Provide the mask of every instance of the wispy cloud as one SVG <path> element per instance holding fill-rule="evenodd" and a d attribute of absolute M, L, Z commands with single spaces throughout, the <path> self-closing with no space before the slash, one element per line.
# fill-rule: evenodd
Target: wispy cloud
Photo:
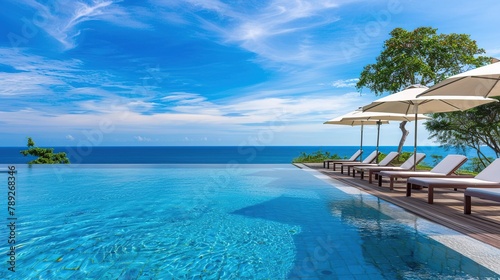
<path fill-rule="evenodd" d="M 189 3 L 204 10 L 209 10 L 214 11 L 223 15 L 231 13 L 231 7 L 222 2 L 218 0 L 185 0 L 185 2 Z"/>
<path fill-rule="evenodd" d="M 354 79 L 338 80 L 337 80 L 331 83 L 331 86 L 335 88 L 352 88 L 356 86 L 356 83 L 360 80 L 357 78 L 352 78 Z"/>
<path fill-rule="evenodd" d="M 65 61 L 48 59 L 37 55 L 28 55 L 9 48 L 0 48 L 0 64 L 8 65 L 17 70 L 17 73 L 10 73 L 0 72 L 0 95 L 27 95 L 25 94 L 38 95 L 50 93 L 50 87 L 68 85 L 64 80 L 67 78 L 73 77 L 78 68 L 77 68 L 80 63 L 78 60 L 69 60 Z"/>
<path fill-rule="evenodd" d="M 8 110 L 21 110 L 25 109 L 44 110 L 52 114 L 58 112 L 63 113 L 72 112 L 76 113 L 90 110 L 81 105 L 87 102 L 97 102 L 108 99 L 119 99 L 119 92 L 104 89 L 111 79 L 115 79 L 115 84 L 119 84 L 118 80 L 105 71 L 96 71 L 83 68 L 83 62 L 77 59 L 54 59 L 28 53 L 23 50 L 16 50 L 9 48 L 0 48 L 0 64 L 7 65 L 16 71 L 12 73 L 6 72 L 0 72 L 0 98 L 11 103 Z M 145 107 L 141 104 L 135 104 L 136 107 Z M 127 87 L 130 93 L 134 87 Z"/>
<path fill-rule="evenodd" d="M 165 101 L 169 103 L 182 104 L 182 105 L 189 104 L 199 104 L 206 101 L 208 99 L 195 93 L 179 92 L 172 92 L 166 96 L 161 98 L 162 101 Z"/>
<path fill-rule="evenodd" d="M 139 142 L 151 142 L 152 139 L 147 137 L 139 136 L 135 136 L 134 139 Z"/>
<path fill-rule="evenodd" d="M 324 1 L 278 1 L 270 1 L 267 6 L 250 14 L 237 14 L 233 17 L 237 22 L 233 28 L 226 30 L 222 35 L 226 41 L 238 43 L 242 47 L 254 53 L 270 62 L 293 64 L 316 63 L 328 57 L 317 44 L 322 41 L 324 45 L 332 44 L 333 40 L 325 40 L 324 34 L 319 34 L 310 31 L 315 28 L 332 24 L 340 19 L 335 13 L 336 6 Z"/>
<path fill-rule="evenodd" d="M 60 1 L 56 2 L 51 5 L 47 5 L 33 0 L 21 0 L 20 2 L 36 10 L 41 20 L 33 22 L 36 24 L 48 34 L 61 43 L 66 50 L 74 48 L 77 44 L 77 37 L 84 31 L 90 28 L 81 25 L 89 21 L 101 21 L 120 26 L 144 29 L 150 26 L 135 18 L 134 13 L 119 5 L 120 1 L 104 0 L 82 1 Z M 135 7 L 143 13 L 145 10 L 139 7 Z"/>
<path fill-rule="evenodd" d="M 282 63 L 302 65 L 308 63 L 318 63 L 327 59 L 336 58 L 334 48 L 325 51 L 325 47 L 335 43 L 336 39 L 314 31 L 316 28 L 329 26 L 340 20 L 340 16 L 334 11 L 341 6 L 354 1 L 310 1 L 300 0 L 292 1 L 278 0 L 258 2 L 249 2 L 244 9 L 238 10 L 237 6 L 230 6 L 218 0 L 204 1 L 189 0 L 185 2 L 189 5 L 187 15 L 191 16 L 195 15 L 203 29 L 211 33 L 211 38 L 218 38 L 221 43 L 228 44 L 237 44 L 244 49 L 256 54 L 262 63 Z M 218 14 L 218 17 L 204 16 L 198 10 L 204 10 Z M 171 8 L 171 4 L 166 1 L 155 1 L 156 4 Z M 318 47 L 318 43 L 322 44 L 324 47 Z"/>

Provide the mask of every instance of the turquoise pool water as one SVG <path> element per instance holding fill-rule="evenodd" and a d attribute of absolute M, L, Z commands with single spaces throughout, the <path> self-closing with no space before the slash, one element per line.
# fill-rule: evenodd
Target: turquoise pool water
<path fill-rule="evenodd" d="M 8 241 L 1 242 L 0 252 L 4 259 L 0 272 L 1 279 L 287 279 L 496 279 L 500 277 L 495 268 L 500 255 L 498 250 L 474 242 L 456 233 L 416 217 L 388 203 L 344 185 L 323 179 L 318 173 L 297 168 L 291 165 L 96 165 L 65 168 L 51 166 L 17 167 L 16 214 L 16 272 L 8 271 Z M 458 252 L 460 248 L 466 248 L 471 241 L 471 253 Z M 7 186 L 7 173 L 0 173 L 0 179 Z M 3 195 L 1 209 L 6 209 L 7 195 Z M 1 211 L 6 220 L 8 211 Z"/>

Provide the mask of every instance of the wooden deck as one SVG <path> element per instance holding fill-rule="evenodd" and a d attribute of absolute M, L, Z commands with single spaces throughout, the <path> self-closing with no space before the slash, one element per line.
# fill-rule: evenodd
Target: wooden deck
<path fill-rule="evenodd" d="M 400 180 L 395 182 L 393 191 L 389 190 L 388 181 L 383 181 L 382 187 L 378 186 L 375 180 L 373 184 L 369 184 L 366 177 L 364 181 L 357 176 L 354 178 L 333 170 L 323 168 L 322 163 L 304 164 L 308 167 L 319 171 L 326 175 L 350 185 L 364 190 L 369 193 L 401 207 L 419 216 L 440 224 L 500 249 L 500 203 L 476 198 L 472 197 L 472 215 L 467 215 L 463 214 L 464 208 L 464 199 L 463 190 L 454 191 L 453 189 L 436 189 L 434 196 L 434 204 L 427 204 L 427 189 L 417 190 L 412 190 L 412 197 L 406 197 L 406 180 Z"/>

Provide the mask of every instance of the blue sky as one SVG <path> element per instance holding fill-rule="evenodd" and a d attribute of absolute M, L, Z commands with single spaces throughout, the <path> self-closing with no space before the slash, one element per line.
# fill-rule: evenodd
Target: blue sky
<path fill-rule="evenodd" d="M 360 128 L 326 125 L 322 122 L 367 104 L 378 98 L 367 90 L 360 93 L 353 87 L 364 65 L 374 62 L 391 30 L 400 27 L 410 30 L 420 26 L 432 26 L 442 33 L 466 33 L 487 51 L 486 55 L 500 58 L 499 1 L 441 1 L 271 0 L 225 1 L 219 0 L 69 1 L 4 0 L 0 14 L 0 112 L 1 146 L 25 146 L 27 136 L 32 136 L 39 146 L 125 145 L 358 145 Z M 381 145 L 397 145 L 400 134 L 396 123 L 383 126 Z M 375 145 L 375 127 L 366 127 L 365 145 Z M 418 145 L 428 145 L 434 143 L 420 126 Z M 405 145 L 413 145 L 412 134 Z"/>

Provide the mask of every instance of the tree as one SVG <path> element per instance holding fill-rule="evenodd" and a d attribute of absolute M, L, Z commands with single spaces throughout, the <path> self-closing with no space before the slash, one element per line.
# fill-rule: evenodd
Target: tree
<path fill-rule="evenodd" d="M 484 145 L 490 148 L 496 153 L 496 158 L 500 157 L 500 103 L 494 102 L 477 107 L 461 112 L 460 111 L 454 112 L 433 114 L 433 118 L 425 123 L 426 128 L 431 132 L 430 137 L 434 137 L 446 148 L 452 147 L 462 149 L 471 148 L 476 151 L 477 156 L 477 160 L 473 161 L 473 165 L 474 171 L 479 171 L 487 166 L 491 161 L 481 150 Z"/>
<path fill-rule="evenodd" d="M 365 66 L 356 85 L 357 89 L 368 88 L 378 96 L 388 92 L 392 94 L 402 90 L 408 86 L 415 84 L 430 86 L 448 77 L 476 67 L 484 65 L 489 61 L 488 57 L 478 55 L 485 53 L 484 49 L 478 47 L 475 41 L 465 34 L 437 34 L 437 29 L 429 27 L 420 27 L 410 31 L 400 28 L 396 28 L 390 32 L 391 38 L 385 41 L 382 52 L 376 59 L 376 63 Z M 397 152 L 400 152 L 409 133 L 405 128 L 406 120 L 400 124 L 402 135 Z"/>
<path fill-rule="evenodd" d="M 19 152 L 25 156 L 31 155 L 29 156 L 37 156 L 38 158 L 27 163 L 30 164 L 69 164 L 70 162 L 66 155 L 66 153 L 62 152 L 57 153 L 53 154 L 54 148 L 43 148 L 35 147 L 35 143 L 30 136 L 28 137 L 28 141 L 27 145 L 28 149 Z"/>

